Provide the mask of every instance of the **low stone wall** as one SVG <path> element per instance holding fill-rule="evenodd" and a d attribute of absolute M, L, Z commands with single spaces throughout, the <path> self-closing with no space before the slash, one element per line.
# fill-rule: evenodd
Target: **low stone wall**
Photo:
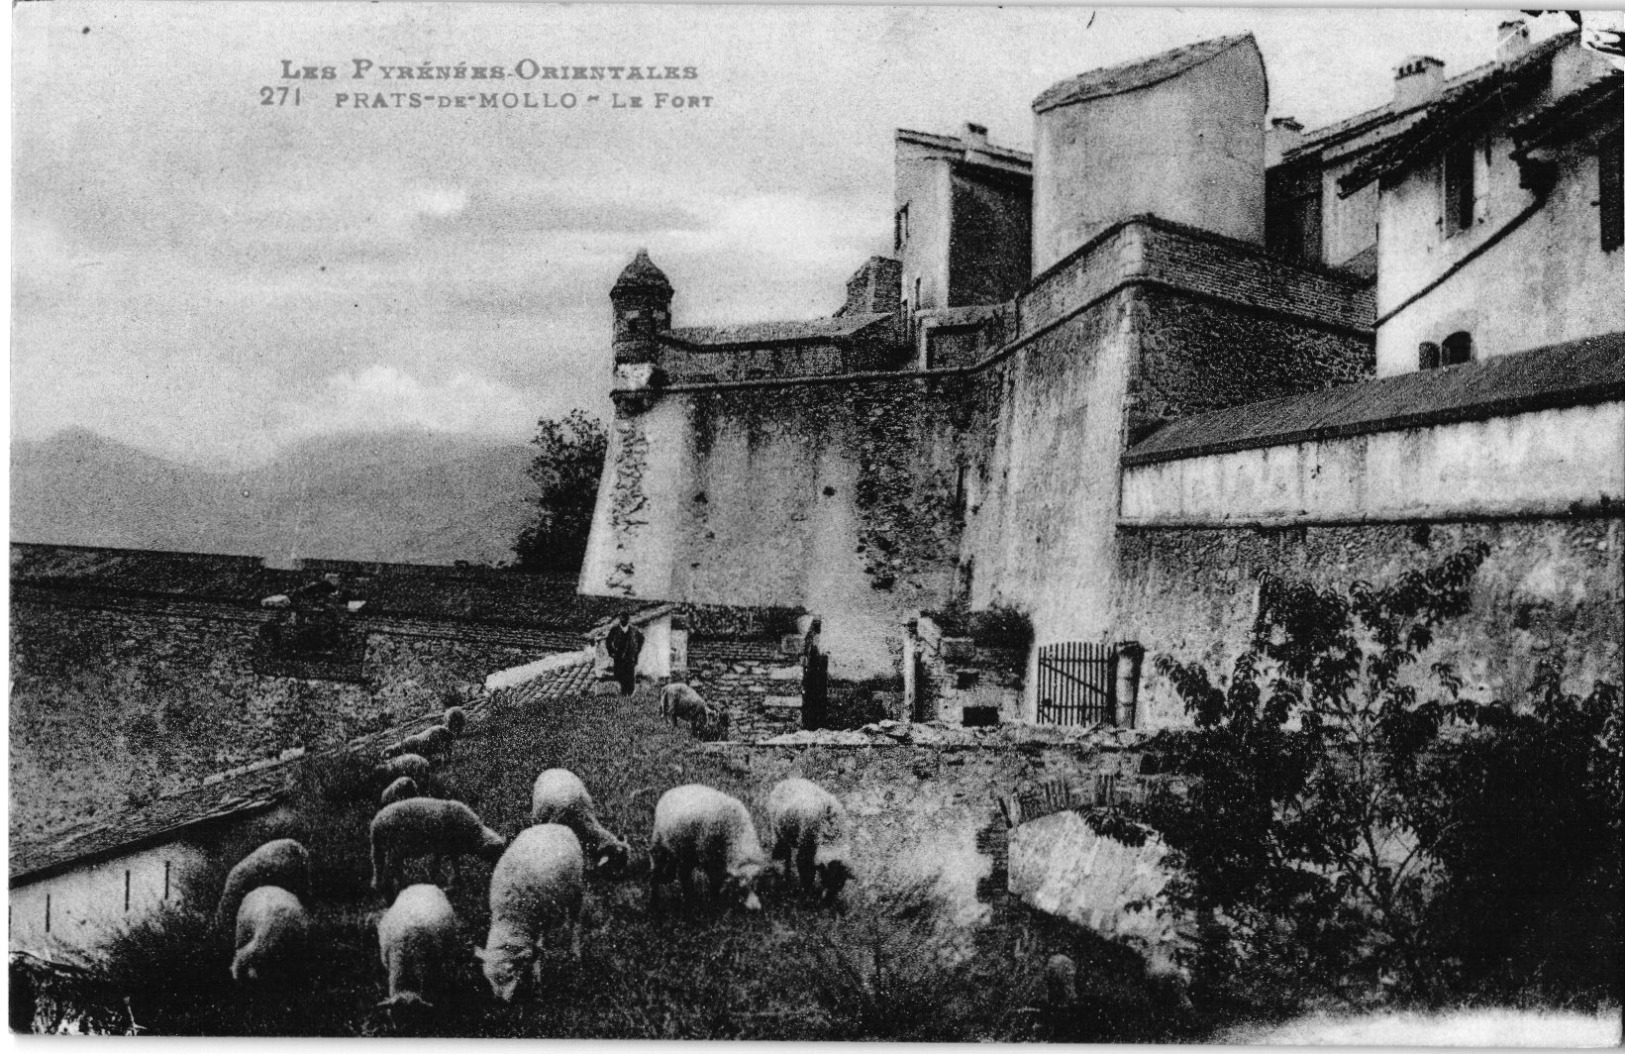
<path fill-rule="evenodd" d="M 801 671 L 799 665 L 771 643 L 716 641 L 692 642 L 689 649 L 687 682 L 707 700 L 725 706 L 729 715 L 729 738 L 736 741 L 753 742 L 801 728 Z"/>
<path fill-rule="evenodd" d="M 984 922 L 998 899 L 1013 894 L 1037 908 L 1124 941 L 1156 967 L 1167 962 L 1182 937 L 1155 911 L 1130 911 L 1131 901 L 1156 897 L 1166 877 L 1157 846 L 1133 849 L 1092 834 L 1077 810 L 1117 797 L 1155 793 L 1175 779 L 1139 773 L 1146 755 L 1136 748 L 1122 749 L 1118 731 L 1088 741 L 1079 735 L 1068 742 L 1044 742 L 1050 730 L 1034 730 L 1034 740 L 1021 743 L 1009 729 L 977 746 L 959 740 L 969 731 L 941 730 L 945 745 L 913 745 L 879 732 L 803 732 L 778 743 L 714 743 L 696 748 L 720 756 L 759 789 L 759 800 L 748 803 L 764 818 L 767 793 L 778 780 L 798 775 L 824 785 L 842 800 L 851 821 L 852 864 L 860 882 L 872 888 L 900 888 L 917 882 L 931 885 L 950 907 L 953 918 L 964 926 Z"/>

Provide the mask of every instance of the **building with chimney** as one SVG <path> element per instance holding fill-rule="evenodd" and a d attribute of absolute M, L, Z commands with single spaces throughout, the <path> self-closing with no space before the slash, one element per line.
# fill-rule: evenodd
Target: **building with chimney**
<path fill-rule="evenodd" d="M 1623 677 L 1625 453 L 1625 256 L 1620 249 L 1620 74 L 1568 33 L 1531 45 L 1522 24 L 1504 25 L 1496 62 L 1452 78 L 1426 55 L 1399 64 L 1392 103 L 1319 130 L 1269 116 L 1266 62 L 1251 35 L 1213 40 L 1065 80 L 1033 101 L 1033 156 L 993 146 L 976 125 L 958 137 L 897 132 L 895 257 L 865 261 L 831 318 L 717 328 L 669 326 L 673 283 L 641 252 L 614 286 L 615 418 L 581 590 L 653 600 L 797 607 L 820 619 L 834 677 L 900 676 L 910 716 L 954 716 L 925 698 L 947 611 L 1018 611 L 1033 627 L 1023 671 L 995 700 L 1008 718 L 1050 720 L 1078 656 L 1157 654 L 1226 665 L 1250 631 L 1259 575 L 1267 570 L 1330 586 L 1386 579 L 1472 541 L 1490 546 L 1470 611 L 1435 645 L 1480 695 L 1518 696 L 1540 656 L 1558 661 L 1576 688 Z M 1147 663 L 1142 683 L 1110 692 L 1092 717 L 1147 726 L 1183 720 L 1178 700 Z"/>

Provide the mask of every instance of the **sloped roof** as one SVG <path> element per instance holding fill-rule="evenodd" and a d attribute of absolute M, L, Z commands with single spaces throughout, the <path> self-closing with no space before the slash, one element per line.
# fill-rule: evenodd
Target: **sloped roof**
<path fill-rule="evenodd" d="M 1579 90 L 1544 104 L 1518 121 L 1510 130 L 1520 152 L 1562 141 L 1576 134 L 1580 134 L 1608 120 L 1620 121 L 1622 88 L 1625 83 L 1625 71 L 1614 69 L 1594 79 Z"/>
<path fill-rule="evenodd" d="M 667 277 L 661 269 L 653 263 L 646 249 L 640 248 L 633 259 L 621 273 L 611 290 L 612 295 L 629 291 L 647 290 L 671 292 L 672 288 Z"/>
<path fill-rule="evenodd" d="M 1302 395 L 1248 404 L 1172 422 L 1130 449 L 1121 460 L 1128 466 L 1208 454 L 1469 420 L 1625 398 L 1625 333 L 1613 333 L 1441 369 L 1421 371 Z"/>
<path fill-rule="evenodd" d="M 1209 61 L 1244 43 L 1256 44 L 1249 33 L 1208 40 L 1181 47 L 1144 59 L 1090 71 L 1052 86 L 1035 98 L 1032 107 L 1035 113 L 1043 113 L 1061 106 L 1153 86 Z"/>
<path fill-rule="evenodd" d="M 1485 75 L 1446 89 L 1439 97 L 1429 103 L 1424 116 L 1384 142 L 1338 181 L 1339 195 L 1346 198 L 1377 179 L 1406 170 L 1433 157 L 1452 142 L 1504 118 L 1523 105 L 1544 85 L 1544 78 L 1553 56 L 1578 41 L 1578 30 L 1562 33 L 1532 47 L 1528 52 L 1509 63 L 1494 67 Z"/>
<path fill-rule="evenodd" d="M 662 341 L 711 350 L 758 345 L 798 342 L 831 342 L 848 340 L 864 330 L 895 318 L 891 313 L 865 313 L 809 320 L 749 323 L 731 326 L 687 327 L 673 329 L 659 335 Z"/>
<path fill-rule="evenodd" d="M 1346 141 L 1369 135 L 1359 149 L 1369 149 L 1402 132 L 1424 115 L 1427 107 L 1438 100 L 1434 99 L 1403 106 L 1392 99 L 1385 104 L 1303 133 L 1301 141 L 1284 152 L 1282 163 L 1289 163 Z M 1485 77 L 1498 68 L 1496 63 L 1486 63 L 1446 79 L 1441 96 Z"/>
<path fill-rule="evenodd" d="M 954 136 L 897 128 L 895 132 L 895 139 L 930 147 L 950 150 L 971 151 L 984 154 L 1021 165 L 1031 166 L 1032 160 L 1031 153 L 991 143 L 976 144 Z"/>

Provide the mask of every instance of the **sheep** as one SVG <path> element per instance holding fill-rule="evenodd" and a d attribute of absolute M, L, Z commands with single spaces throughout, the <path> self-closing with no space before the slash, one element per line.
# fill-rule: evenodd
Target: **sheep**
<path fill-rule="evenodd" d="M 229 970 L 233 981 L 258 981 L 268 972 L 289 967 L 304 949 L 308 938 L 309 920 L 299 898 L 280 886 L 262 885 L 247 892 L 236 914 L 235 953 Z"/>
<path fill-rule="evenodd" d="M 696 732 L 703 724 L 713 720 L 713 710 L 699 694 L 689 685 L 675 682 L 665 686 L 661 694 L 661 716 L 669 716 L 674 727 L 680 719 L 689 719 L 691 732 Z"/>
<path fill-rule="evenodd" d="M 539 979 L 541 940 L 545 929 L 561 923 L 571 928 L 571 957 L 580 960 L 580 922 L 585 888 L 583 851 L 578 837 L 567 827 L 546 822 L 520 832 L 494 869 L 489 889 L 490 925 L 486 946 L 475 953 L 482 962 L 483 973 L 497 998 L 510 1003 L 528 966 Z"/>
<path fill-rule="evenodd" d="M 774 844 L 773 857 L 784 861 L 786 877 L 798 876 L 802 890 L 811 894 L 820 883 L 827 899 L 834 900 L 850 878 L 848 828 L 845 809 L 834 795 L 807 779 L 792 778 L 781 781 L 773 787 L 768 799 L 769 824 Z"/>
<path fill-rule="evenodd" d="M 462 943 L 458 919 L 446 895 L 439 887 L 429 884 L 414 884 L 404 889 L 378 923 L 380 955 L 388 980 L 388 998 L 377 1004 L 394 1012 L 407 1007 L 433 1009 L 431 998 L 450 993 L 455 982 L 457 965 L 466 952 Z"/>
<path fill-rule="evenodd" d="M 467 727 L 467 714 L 462 706 L 451 706 L 445 712 L 442 719 L 442 724 L 456 736 L 461 736 Z"/>
<path fill-rule="evenodd" d="M 290 837 L 264 843 L 239 861 L 228 873 L 218 904 L 215 919 L 215 928 L 224 933 L 236 918 L 241 903 L 246 894 L 258 887 L 273 886 L 285 889 L 302 898 L 310 896 L 310 853 L 300 842 Z"/>
<path fill-rule="evenodd" d="M 404 755 L 417 754 L 426 757 L 448 755 L 453 741 L 455 737 L 445 725 L 435 725 L 408 736 L 390 748 L 390 752 Z"/>
<path fill-rule="evenodd" d="M 387 805 L 410 798 L 424 796 L 420 791 L 418 783 L 411 776 L 403 776 L 396 779 L 385 788 L 380 797 L 380 805 Z"/>
<path fill-rule="evenodd" d="M 650 910 L 654 910 L 658 887 L 676 877 L 686 900 L 692 896 L 692 871 L 697 868 L 706 872 L 713 898 L 721 893 L 751 912 L 762 908 L 755 891 L 755 880 L 766 862 L 749 812 L 740 801 L 705 785 L 690 784 L 667 791 L 657 802 L 651 846 Z"/>
<path fill-rule="evenodd" d="M 594 804 L 588 790 L 579 778 L 565 768 L 543 770 L 533 785 L 531 824 L 557 823 L 569 827 L 592 855 L 594 871 L 608 874 L 623 874 L 630 863 L 630 847 L 628 843 L 603 827 L 597 818 Z"/>
<path fill-rule="evenodd" d="M 374 777 L 387 782 L 403 776 L 412 778 L 421 785 L 431 776 L 432 763 L 420 754 L 406 753 L 398 756 L 389 758 L 375 767 Z"/>
<path fill-rule="evenodd" d="M 432 857 L 432 874 L 438 874 L 442 861 L 450 858 L 453 884 L 458 876 L 459 856 L 467 854 L 495 861 L 507 843 L 503 837 L 485 826 L 471 808 L 461 802 L 419 797 L 396 802 L 383 807 L 375 816 L 370 826 L 373 866 L 372 889 L 383 893 L 387 882 L 392 888 L 398 884 L 400 865 L 408 858 L 427 855 Z"/>

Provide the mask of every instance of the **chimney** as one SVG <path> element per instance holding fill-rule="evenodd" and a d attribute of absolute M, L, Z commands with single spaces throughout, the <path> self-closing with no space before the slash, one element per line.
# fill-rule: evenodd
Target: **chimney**
<path fill-rule="evenodd" d="M 1286 152 L 1290 151 L 1302 142 L 1303 125 L 1292 116 L 1271 119 L 1265 137 L 1265 166 L 1270 167 L 1279 163 Z"/>
<path fill-rule="evenodd" d="M 1505 65 L 1517 59 L 1530 49 L 1529 27 L 1525 21 L 1518 19 L 1501 22 L 1498 28 L 1496 46 L 1496 60 L 1498 64 Z"/>
<path fill-rule="evenodd" d="M 1395 103 L 1398 108 L 1407 109 L 1428 102 L 1437 96 L 1442 88 L 1444 62 L 1429 56 L 1410 56 L 1396 70 Z"/>
<path fill-rule="evenodd" d="M 988 131 L 985 125 L 969 122 L 965 122 L 963 140 L 970 149 L 985 149 L 988 145 Z"/>

